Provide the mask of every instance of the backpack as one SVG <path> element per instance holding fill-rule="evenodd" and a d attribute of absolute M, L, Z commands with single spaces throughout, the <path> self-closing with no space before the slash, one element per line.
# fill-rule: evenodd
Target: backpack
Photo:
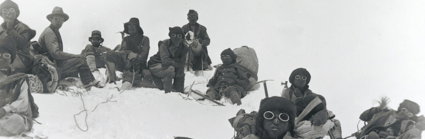
<path fill-rule="evenodd" d="M 245 113 L 245 111 L 244 109 L 240 109 L 235 117 L 230 118 L 229 121 L 232 126 L 233 127 L 235 132 L 234 139 L 241 139 L 248 135 L 256 133 L 255 132 L 255 124 L 257 113 L 258 112 L 254 111 L 250 113 Z"/>
<path fill-rule="evenodd" d="M 244 67 L 245 72 L 248 76 L 247 75 L 250 85 L 249 90 L 254 90 L 258 88 L 259 87 L 257 83 L 258 79 L 257 73 L 258 75 L 258 69 L 259 65 L 257 55 L 254 49 L 247 46 L 243 46 L 239 48 L 235 48 L 233 51 L 237 56 L 236 63 Z"/>

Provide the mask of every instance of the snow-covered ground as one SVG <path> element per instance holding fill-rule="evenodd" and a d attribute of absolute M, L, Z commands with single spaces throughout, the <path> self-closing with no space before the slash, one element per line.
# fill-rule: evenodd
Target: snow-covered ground
<path fill-rule="evenodd" d="M 306 67 L 312 75 L 310 86 L 312 90 L 326 97 L 329 110 L 333 110 L 342 123 L 344 137 L 356 131 L 359 114 L 365 109 L 377 105 L 376 101 L 383 95 L 391 98 L 390 107 L 396 108 L 403 99 L 410 99 L 419 103 L 424 111 L 425 103 L 425 54 L 425 16 L 425 1 L 417 0 L 406 1 L 390 0 L 320 0 L 269 0 L 265 1 L 247 0 L 123 0 L 116 1 L 98 0 L 41 0 L 35 1 L 15 0 L 21 8 L 19 19 L 37 31 L 36 39 L 49 23 L 46 18 L 54 6 L 61 6 L 70 17 L 61 30 L 66 52 L 78 53 L 83 49 L 92 30 L 99 29 L 105 39 L 104 45 L 112 48 L 122 41 L 118 32 L 123 30 L 123 23 L 128 21 L 131 17 L 139 17 L 142 28 L 151 41 L 150 56 L 157 52 L 157 41 L 167 38 L 168 27 L 187 24 L 186 15 L 188 9 L 196 9 L 199 13 L 199 22 L 207 27 L 211 40 L 209 51 L 214 64 L 220 63 L 219 54 L 226 48 L 235 48 L 246 44 L 257 50 L 260 64 L 259 79 L 274 79 L 268 85 L 269 95 L 279 95 L 283 87 L 279 82 L 287 80 L 292 70 L 299 67 Z M 79 97 L 70 95 L 66 96 L 58 94 L 35 94 L 35 99 L 40 108 L 40 118 L 36 119 L 43 125 L 35 125 L 34 132 L 46 135 L 53 139 L 60 138 L 171 138 L 175 136 L 187 136 L 199 139 L 224 139 L 233 137 L 233 130 L 227 120 L 235 115 L 241 107 L 248 111 L 257 110 L 260 101 L 265 95 L 262 87 L 243 98 L 241 106 L 234 106 L 227 102 L 225 107 L 216 106 L 212 103 L 189 100 L 176 93 L 166 94 L 155 89 L 140 88 L 120 94 L 114 89 L 114 84 L 102 89 L 95 89 L 85 94 L 83 98 L 89 111 L 87 119 L 89 128 L 88 132 L 82 132 L 75 125 L 73 115 L 82 110 L 82 104 Z M 209 71 L 202 77 L 195 77 L 190 73 L 186 73 L 186 87 L 195 80 L 201 82 L 194 87 L 205 90 L 205 83 L 213 73 Z M 114 102 L 99 105 L 95 111 L 91 112 L 95 105 L 111 97 Z M 82 125 L 84 116 L 79 115 L 77 121 Z"/>

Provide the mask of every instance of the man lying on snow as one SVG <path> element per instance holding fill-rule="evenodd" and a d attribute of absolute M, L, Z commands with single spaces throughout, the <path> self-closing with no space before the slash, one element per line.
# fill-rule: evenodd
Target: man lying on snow
<path fill-rule="evenodd" d="M 55 62 L 59 75 L 60 79 L 63 79 L 67 77 L 79 77 L 84 85 L 84 86 L 88 91 L 93 86 L 97 87 L 101 87 L 98 80 L 96 81 L 89 68 L 84 58 L 78 55 L 67 53 L 63 51 L 63 44 L 61 36 L 59 30 L 62 27 L 63 23 L 69 19 L 69 16 L 65 13 L 61 7 L 54 7 L 54 8 L 51 14 L 47 15 L 47 19 L 51 22 L 50 26 L 45 29 L 40 36 L 38 41 L 41 47 L 46 48 L 48 52 L 47 57 L 48 55 L 49 59 Z"/>
<path fill-rule="evenodd" d="M 169 34 L 170 39 L 163 40 L 158 43 L 159 47 L 158 52 L 150 58 L 148 63 L 150 71 L 152 74 L 152 78 L 155 84 L 160 90 L 164 89 L 165 93 L 174 92 L 179 92 L 183 93 L 184 89 L 185 74 L 184 71 L 186 56 L 188 49 L 183 42 L 183 37 L 184 35 L 182 29 L 177 26 L 175 27 L 169 28 Z"/>
<path fill-rule="evenodd" d="M 357 138 L 374 139 L 385 139 L 389 138 L 408 139 L 421 139 L 421 133 L 425 124 L 425 120 L 423 116 L 420 117 L 416 116 L 420 110 L 420 106 L 416 103 L 410 100 L 404 100 L 399 106 L 397 110 L 387 109 L 388 99 L 382 99 L 380 107 L 373 107 L 365 111 L 360 115 L 360 119 L 368 123 L 363 127 L 361 131 L 356 134 Z"/>
<path fill-rule="evenodd" d="M 304 68 L 298 68 L 293 71 L 290 76 L 288 81 L 292 84 L 289 88 L 285 88 L 282 92 L 282 97 L 286 98 L 290 100 L 297 105 L 297 113 L 296 128 L 297 132 L 301 137 L 306 138 L 320 138 L 325 136 L 328 132 L 334 125 L 332 121 L 328 120 L 329 119 L 328 112 L 326 108 L 326 101 L 324 97 L 318 94 L 313 93 L 309 88 L 309 83 L 311 79 L 310 73 Z"/>
<path fill-rule="evenodd" d="M 241 105 L 241 99 L 247 94 L 247 90 L 249 90 L 251 86 L 250 86 L 247 73 L 245 68 L 236 63 L 236 59 L 237 57 L 235 53 L 229 48 L 224 50 L 221 54 L 221 59 L 223 63 L 220 67 L 217 68 L 213 77 L 209 81 L 207 85 L 209 88 L 206 93 L 207 97 L 214 99 L 219 100 L 224 96 L 230 99 L 233 104 Z"/>
<path fill-rule="evenodd" d="M 14 74 L 11 70 L 11 64 L 16 56 L 16 48 L 15 48 L 17 44 L 15 40 L 7 39 L 0 39 L 0 136 L 14 136 L 19 135 L 26 131 L 30 131 L 32 127 L 32 119 L 38 116 L 38 107 L 34 103 L 34 101 L 30 93 L 28 81 L 25 74 L 21 73 Z"/>
<path fill-rule="evenodd" d="M 89 37 L 89 42 L 90 40 L 91 44 L 89 44 L 82 50 L 81 55 L 86 58 L 86 60 L 91 72 L 98 74 L 96 75 L 101 75 L 99 72 L 98 68 L 106 68 L 106 53 L 112 50 L 108 48 L 102 45 L 102 44 L 104 40 L 102 37 L 101 32 L 97 30 L 95 30 L 91 32 L 91 37 Z"/>
<path fill-rule="evenodd" d="M 139 87 L 142 79 L 143 69 L 146 69 L 146 64 L 149 53 L 150 46 L 149 37 L 145 36 L 143 30 L 140 25 L 138 18 L 133 17 L 128 22 L 124 24 L 124 33 L 128 34 L 128 36 L 124 37 L 121 44 L 121 48 L 117 52 L 111 51 L 107 53 L 107 62 L 108 74 L 109 82 L 114 82 L 118 80 L 115 74 L 116 69 L 123 72 L 123 83 L 120 89 L 122 91 L 127 90 L 134 86 Z"/>

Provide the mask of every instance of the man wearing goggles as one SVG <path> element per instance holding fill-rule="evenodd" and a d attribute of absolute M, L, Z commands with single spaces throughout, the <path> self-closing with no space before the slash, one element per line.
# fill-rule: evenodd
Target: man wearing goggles
<path fill-rule="evenodd" d="M 39 108 L 34 104 L 33 103 L 33 99 L 29 91 L 28 87 L 28 80 L 26 80 L 26 75 L 22 73 L 17 74 L 11 71 L 11 64 L 13 60 L 16 55 L 16 47 L 17 43 L 11 39 L 0 39 L 0 136 L 15 136 L 20 134 L 26 131 L 30 131 L 32 127 L 32 121 L 33 117 L 39 116 L 31 112 L 35 111 Z"/>
<path fill-rule="evenodd" d="M 380 106 L 371 108 L 365 111 L 360 115 L 360 119 L 368 123 L 362 129 L 362 130 L 354 134 L 359 138 L 370 139 L 393 138 L 408 139 L 412 139 L 421 138 L 421 132 L 425 129 L 420 129 L 425 126 L 425 118 L 422 116 L 418 117 L 416 116 L 420 111 L 420 107 L 417 103 L 407 99 L 405 99 L 398 107 L 397 111 L 390 109 L 385 105 Z M 384 103 L 380 102 L 382 104 L 388 104 L 388 102 Z"/>
<path fill-rule="evenodd" d="M 328 112 L 326 108 L 326 101 L 324 97 L 318 94 L 312 92 L 309 88 L 309 83 L 311 79 L 310 73 L 304 68 L 296 68 L 291 74 L 289 78 L 291 85 L 289 88 L 285 88 L 282 92 L 282 97 L 286 98 L 292 101 L 297 107 L 297 122 L 296 120 L 297 127 L 297 131 L 301 131 L 304 133 L 299 136 L 306 138 L 317 137 L 321 137 L 325 136 L 328 131 L 333 125 L 328 116 Z"/>
<path fill-rule="evenodd" d="M 0 25 L 0 38 L 12 37 L 17 40 L 17 56 L 12 65 L 17 72 L 23 72 L 27 73 L 31 72 L 33 61 L 33 57 L 30 53 L 29 44 L 30 46 L 30 40 L 36 35 L 36 31 L 29 28 L 28 26 L 17 19 L 20 13 L 18 5 L 14 2 L 10 0 L 5 0 L 0 6 L 0 15 L 3 19 L 4 22 Z"/>
<path fill-rule="evenodd" d="M 250 134 L 242 139 L 291 139 L 297 136 L 294 131 L 295 125 L 296 107 L 290 100 L 280 97 L 269 97 L 271 98 L 266 98 L 261 101 L 257 118 L 256 116 L 255 134 Z"/>
<path fill-rule="evenodd" d="M 156 86 L 160 89 L 165 91 L 165 93 L 174 92 L 184 92 L 184 79 L 185 81 L 184 66 L 186 61 L 187 48 L 183 42 L 183 32 L 180 27 L 176 26 L 176 27 L 169 28 L 169 34 L 168 34 L 170 38 L 165 40 L 158 43 L 159 47 L 158 52 L 154 56 L 150 57 L 148 64 L 150 71 L 152 74 L 152 78 Z"/>

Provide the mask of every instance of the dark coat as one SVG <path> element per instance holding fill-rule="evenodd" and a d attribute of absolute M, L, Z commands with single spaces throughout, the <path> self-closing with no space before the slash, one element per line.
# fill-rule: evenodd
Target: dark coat
<path fill-rule="evenodd" d="M 228 65 L 223 65 L 217 68 L 214 75 L 209 81 L 207 87 L 212 87 L 217 90 L 222 87 L 229 86 L 237 85 L 241 87 L 246 90 L 248 90 L 250 86 L 249 85 L 249 81 L 244 71 L 245 71 L 243 67 L 236 63 Z"/>
<path fill-rule="evenodd" d="M 308 113 L 302 120 L 306 120 L 320 122 L 321 125 L 325 124 L 328 119 L 328 114 L 326 106 L 326 101 L 324 97 L 318 94 L 314 93 L 309 89 L 308 90 L 308 85 L 304 90 L 302 95 L 301 93 L 296 91 L 296 90 L 300 91 L 302 90 L 297 89 L 293 86 L 289 87 L 291 88 L 287 88 L 282 91 L 282 97 L 286 98 L 290 100 L 295 104 L 297 105 L 297 117 L 306 107 L 314 98 L 319 97 L 322 102 L 322 103 L 317 106 Z"/>
<path fill-rule="evenodd" d="M 122 40 L 121 47 L 120 51 L 123 51 L 128 54 L 128 53 L 133 52 L 137 54 L 138 54 L 137 59 L 139 61 L 145 64 L 146 64 L 149 53 L 150 47 L 150 42 L 148 37 L 147 36 L 139 35 L 135 35 L 133 36 L 127 36 Z"/>
<path fill-rule="evenodd" d="M 198 23 L 195 24 L 193 29 L 191 29 L 189 24 L 187 24 L 182 27 L 183 31 L 184 35 L 185 34 L 190 31 L 193 31 L 194 33 L 195 38 L 194 36 L 194 38 L 199 40 L 199 41 L 202 45 L 204 47 L 208 46 L 210 43 L 210 39 L 207 32 L 207 28 L 204 26 Z"/>
<path fill-rule="evenodd" d="M 84 58 L 85 57 L 88 55 L 93 55 L 95 56 L 96 68 L 105 67 L 106 61 L 106 56 L 105 54 L 110 51 L 111 51 L 111 49 L 104 46 L 95 47 L 90 44 L 89 44 L 85 47 L 86 48 L 82 50 L 81 54 Z"/>
<path fill-rule="evenodd" d="M 160 42 L 159 46 L 159 50 L 155 55 L 151 56 L 149 61 L 148 64 L 150 66 L 159 63 L 161 63 L 163 68 L 168 68 L 168 66 L 173 66 L 176 68 L 184 68 L 186 58 L 186 54 L 188 50 L 188 48 L 182 43 L 177 47 L 173 47 L 170 39 L 168 39 L 161 42 Z"/>

